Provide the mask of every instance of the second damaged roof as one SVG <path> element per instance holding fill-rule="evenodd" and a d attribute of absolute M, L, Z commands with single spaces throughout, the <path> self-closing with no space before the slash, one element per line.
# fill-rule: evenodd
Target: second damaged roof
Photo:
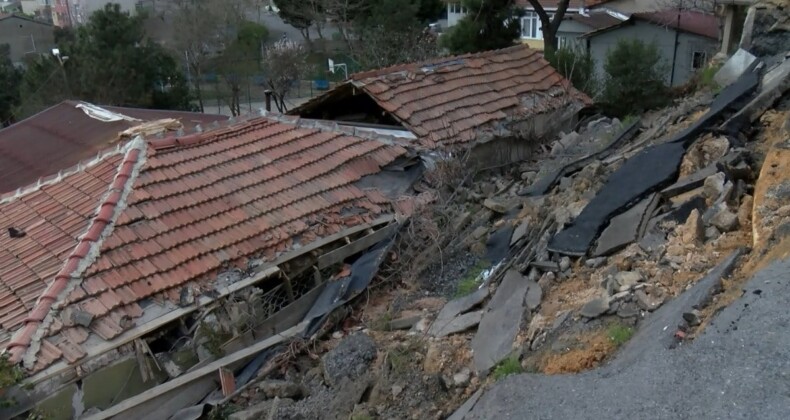
<path fill-rule="evenodd" d="M 403 125 L 415 134 L 422 145 L 430 148 L 458 145 L 478 140 L 478 129 L 495 130 L 508 121 L 523 121 L 533 116 L 571 105 L 579 109 L 592 103 L 587 96 L 574 88 L 543 57 L 543 53 L 524 46 L 515 46 L 504 49 L 444 58 L 418 63 L 405 64 L 351 75 L 347 82 L 295 109 L 291 113 L 308 117 L 345 119 L 336 112 L 372 112 L 370 106 L 337 106 L 337 102 L 357 95 L 360 91 L 369 96 L 395 123 Z"/>
<path fill-rule="evenodd" d="M 218 271 L 236 267 L 246 271 L 251 262 L 270 263 L 281 255 L 341 231 L 394 213 L 390 200 L 379 191 L 358 186 L 356 182 L 368 175 L 375 174 L 407 152 L 401 147 L 331 131 L 304 128 L 260 118 L 205 133 L 145 141 L 139 138 L 70 174 L 0 201 L 0 299 L 5 310 L 0 323 L 0 337 L 15 361 L 21 360 L 30 371 L 36 372 L 61 359 L 73 363 L 84 357 L 91 345 L 112 340 L 142 320 L 150 321 L 178 303 L 185 286 L 198 293 L 215 290 Z"/>

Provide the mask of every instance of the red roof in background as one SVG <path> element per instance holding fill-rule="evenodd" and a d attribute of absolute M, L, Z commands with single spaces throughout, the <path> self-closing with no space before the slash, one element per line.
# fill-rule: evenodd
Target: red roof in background
<path fill-rule="evenodd" d="M 662 11 L 638 13 L 633 14 L 632 17 L 648 21 L 652 23 L 673 28 L 679 29 L 686 32 L 714 39 L 718 39 L 719 35 L 719 18 L 714 15 L 696 11 L 685 10 L 678 13 L 677 10 L 668 9 Z"/>
<path fill-rule="evenodd" d="M 574 88 L 543 57 L 543 53 L 521 45 L 503 49 L 400 65 L 351 75 L 350 83 L 367 93 L 383 109 L 391 114 L 418 137 L 425 147 L 451 146 L 474 141 L 480 128 L 496 129 L 495 124 L 513 116 L 525 117 L 553 110 L 575 101 L 581 104 L 590 104 L 591 100 L 584 94 Z M 291 111 L 296 114 L 321 103 L 326 96 L 332 94 L 332 90 Z M 348 88 L 347 84 L 334 89 Z"/>
<path fill-rule="evenodd" d="M 578 14 L 571 14 L 565 16 L 564 20 L 571 20 L 588 26 L 594 30 L 598 30 L 608 28 L 621 23 L 624 21 L 604 11 L 595 11 L 586 15 Z"/>
<path fill-rule="evenodd" d="M 92 335 L 109 341 L 133 326 L 143 312 L 139 302 L 155 297 L 177 302 L 185 285 L 202 292 L 214 288 L 216 273 L 224 267 L 246 268 L 249 259 L 274 260 L 278 255 L 355 225 L 363 224 L 393 210 L 388 199 L 377 190 L 362 190 L 353 184 L 363 176 L 373 174 L 407 151 L 400 147 L 336 132 L 302 128 L 261 118 L 208 132 L 143 142 L 140 138 L 127 144 L 125 151 L 107 156 L 95 165 L 19 197 L 0 200 L 0 300 L 5 310 L 0 322 L 1 332 L 15 332 L 7 347 L 16 361 L 23 357 L 30 371 L 40 371 L 58 360 L 77 361 L 86 355 L 83 343 Z M 73 323 L 67 315 L 70 310 L 84 311 L 94 318 L 88 328 Z M 24 231 L 27 236 L 12 239 L 6 230 L 10 226 Z"/>
<path fill-rule="evenodd" d="M 76 106 L 81 102 L 73 101 L 65 101 L 0 131 L 0 195 L 35 182 L 41 178 L 56 174 L 63 169 L 71 167 L 82 161 L 96 156 L 98 152 L 117 142 L 119 132 L 147 121 L 169 118 L 178 119 L 188 131 L 198 124 L 206 125 L 212 122 L 226 120 L 226 116 L 176 111 L 139 109 L 107 106 L 103 108 L 143 121 L 125 121 L 104 122 L 91 117 Z"/>
<path fill-rule="evenodd" d="M 582 7 L 587 7 L 587 8 L 605 3 L 612 0 L 571 0 L 568 9 L 578 9 Z M 558 0 L 541 0 L 539 3 L 545 8 L 556 9 L 560 1 Z M 516 5 L 523 8 L 527 8 L 532 9 L 532 5 L 526 0 L 516 0 Z"/>

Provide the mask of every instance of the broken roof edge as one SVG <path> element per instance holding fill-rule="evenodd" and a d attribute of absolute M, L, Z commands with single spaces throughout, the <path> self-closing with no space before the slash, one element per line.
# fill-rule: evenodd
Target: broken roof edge
<path fill-rule="evenodd" d="M 113 231 L 115 221 L 124 208 L 132 186 L 146 160 L 146 150 L 145 143 L 140 137 L 124 146 L 125 158 L 119 165 L 115 176 L 99 204 L 93 219 L 80 238 L 76 246 L 50 284 L 39 298 L 27 317 L 23 321 L 24 325 L 14 333 L 4 352 L 9 352 L 11 362 L 17 363 L 22 362 L 26 368 L 32 368 L 45 330 L 54 319 L 53 310 L 57 310 L 57 302 L 61 301 L 76 286 L 85 270 L 93 263 L 100 253 L 100 249 L 104 239 Z"/>

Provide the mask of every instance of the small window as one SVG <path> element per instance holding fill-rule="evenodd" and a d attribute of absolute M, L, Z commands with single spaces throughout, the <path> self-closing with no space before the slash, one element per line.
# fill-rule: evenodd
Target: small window
<path fill-rule="evenodd" d="M 698 70 L 704 68 L 707 62 L 707 53 L 704 51 L 694 51 L 692 57 L 692 70 Z"/>
<path fill-rule="evenodd" d="M 525 39 L 534 39 L 539 40 L 543 39 L 542 28 L 542 24 L 537 13 L 533 11 L 528 11 L 521 17 L 521 37 Z M 553 19 L 553 14 L 549 14 L 549 20 Z"/>

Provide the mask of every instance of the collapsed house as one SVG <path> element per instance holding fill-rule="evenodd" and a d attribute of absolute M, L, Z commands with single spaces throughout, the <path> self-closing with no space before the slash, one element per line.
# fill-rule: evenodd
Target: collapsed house
<path fill-rule="evenodd" d="M 472 147 L 476 162 L 496 164 L 516 162 L 529 157 L 539 142 L 563 130 L 569 131 L 575 123 L 578 112 L 592 102 L 586 95 L 577 90 L 543 59 L 543 53 L 522 45 L 503 49 L 401 65 L 351 75 L 347 81 L 289 112 L 303 117 L 331 120 L 343 125 L 369 125 L 385 128 L 406 129 L 416 137 L 415 145 L 430 150 L 439 149 L 456 153 Z"/>
<path fill-rule="evenodd" d="M 319 318 L 364 286 L 357 268 L 364 267 L 368 278 L 372 276 L 370 267 L 381 259 L 353 258 L 388 237 L 410 206 L 409 183 L 389 183 L 388 170 L 414 175 L 422 166 L 406 149 L 369 132 L 366 138 L 314 127 L 310 122 L 286 117 L 259 117 L 227 124 L 210 131 L 146 138 L 140 135 L 54 176 L 0 196 L 0 298 L 4 309 L 0 323 L 0 344 L 10 364 L 2 369 L 23 369 L 25 385 L 4 390 L 4 396 L 17 403 L 0 411 L 0 417 L 7 418 L 34 410 L 55 418 L 128 418 L 146 415 L 165 419 L 179 409 L 197 403 L 221 382 L 224 392 L 233 380 L 233 370 L 256 354 L 249 350 L 256 344 L 304 321 Z M 327 298 L 325 288 L 329 279 L 346 287 Z M 322 300 L 330 304 L 316 308 L 314 303 Z"/>

